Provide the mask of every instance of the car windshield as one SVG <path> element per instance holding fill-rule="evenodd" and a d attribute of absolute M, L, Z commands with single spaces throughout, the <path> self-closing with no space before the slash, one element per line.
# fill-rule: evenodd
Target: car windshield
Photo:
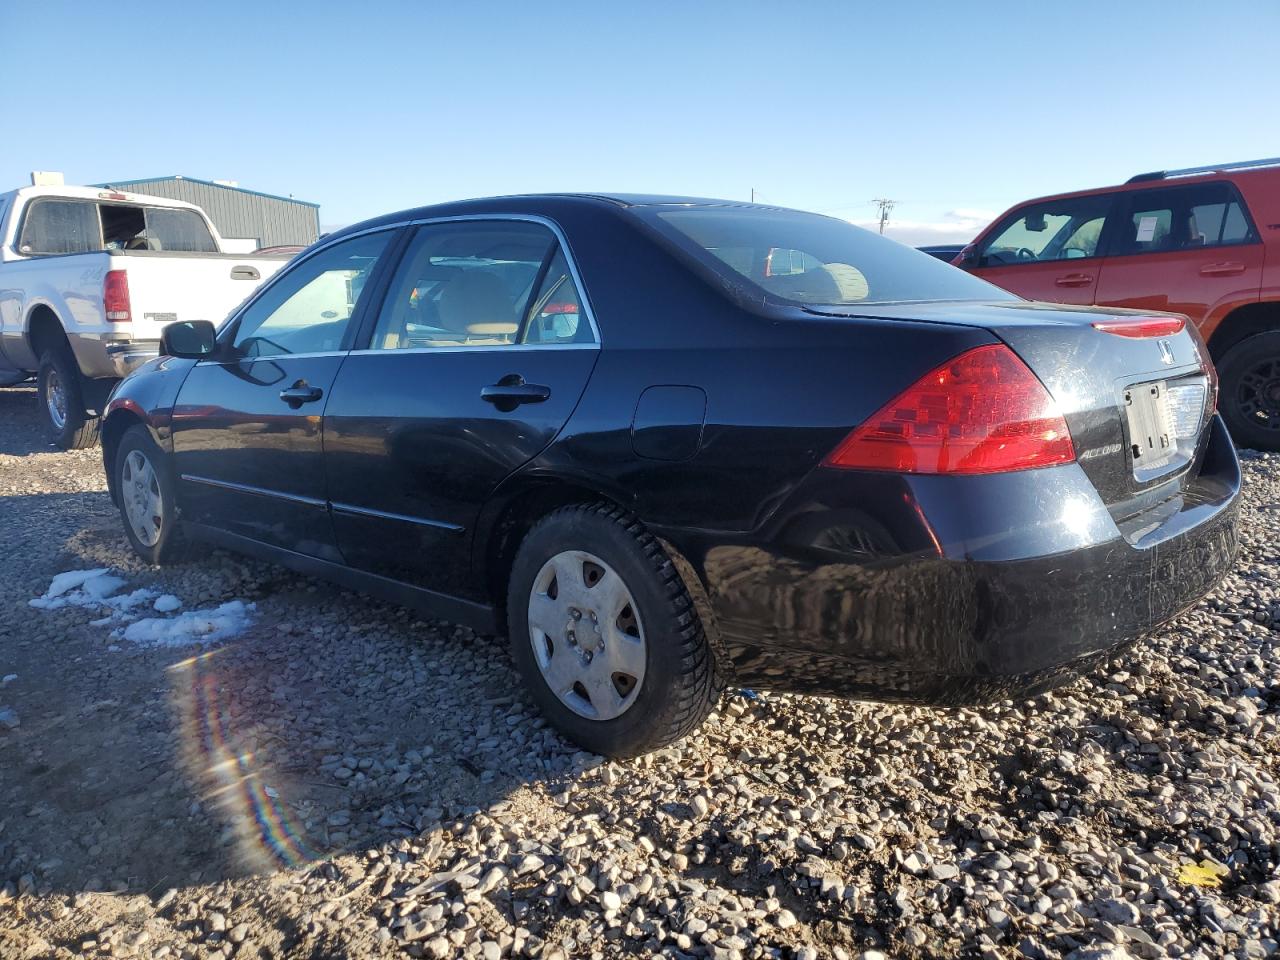
<path fill-rule="evenodd" d="M 633 207 L 633 211 L 693 258 L 724 276 L 745 279 L 773 299 L 806 305 L 845 305 L 911 301 L 1016 299 L 1012 295 L 928 255 L 835 218 L 796 211 L 750 207 Z"/>

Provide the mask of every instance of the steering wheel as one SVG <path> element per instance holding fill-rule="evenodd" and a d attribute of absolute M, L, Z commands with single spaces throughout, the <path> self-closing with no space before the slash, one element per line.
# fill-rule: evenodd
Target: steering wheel
<path fill-rule="evenodd" d="M 1029 261 L 1038 259 L 1036 253 L 1030 249 L 1025 247 L 1021 247 L 1016 250 L 1015 255 L 1016 259 L 1022 261 Z"/>

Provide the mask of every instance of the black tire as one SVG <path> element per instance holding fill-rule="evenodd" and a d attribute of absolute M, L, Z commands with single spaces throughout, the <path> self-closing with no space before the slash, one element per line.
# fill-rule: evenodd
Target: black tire
<path fill-rule="evenodd" d="M 623 510 L 607 504 L 582 504 L 559 509 L 540 520 L 520 543 L 508 585 L 508 631 L 513 658 L 542 713 L 569 739 L 594 753 L 617 758 L 633 757 L 667 745 L 695 730 L 712 710 L 718 695 L 715 659 L 686 586 L 659 542 Z M 597 557 L 620 576 L 637 609 L 638 621 L 643 623 L 644 674 L 627 709 L 613 719 L 592 719 L 574 711 L 549 686 L 535 657 L 529 622 L 529 605 L 536 578 L 550 559 L 567 551 L 582 551 Z"/>
<path fill-rule="evenodd" d="M 191 551 L 182 531 L 176 503 L 176 485 L 170 460 L 154 441 L 146 427 L 135 423 L 123 433 L 112 460 L 113 480 L 126 537 L 135 553 L 149 564 L 162 565 L 188 558 Z M 139 492 L 136 485 L 139 477 L 135 452 L 150 466 L 152 483 L 145 484 L 149 492 L 158 497 L 161 507 L 155 542 L 149 543 L 142 539 L 131 518 L 127 499 Z"/>
<path fill-rule="evenodd" d="M 90 448 L 98 443 L 100 418 L 89 415 L 85 410 L 81 385 L 81 374 L 69 347 L 64 344 L 47 350 L 41 354 L 37 377 L 38 394 L 43 418 L 57 445 L 66 450 Z"/>
<path fill-rule="evenodd" d="M 1236 445 L 1266 451 L 1280 451 L 1280 331 L 1270 331 L 1251 336 L 1231 347 L 1217 364 L 1220 380 L 1219 408 Z"/>

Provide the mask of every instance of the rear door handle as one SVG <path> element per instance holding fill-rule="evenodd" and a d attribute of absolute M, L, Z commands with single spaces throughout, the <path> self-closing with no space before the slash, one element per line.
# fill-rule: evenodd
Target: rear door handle
<path fill-rule="evenodd" d="M 1055 280 L 1056 285 L 1062 287 L 1079 287 L 1088 285 L 1092 283 L 1094 279 L 1092 275 L 1076 273 L 1062 276 Z"/>
<path fill-rule="evenodd" d="M 504 377 L 496 384 L 483 387 L 480 392 L 481 399 L 493 404 L 501 410 L 508 411 L 521 404 L 544 402 L 550 398 L 551 390 L 547 385 L 526 383 L 520 375 L 513 374 Z"/>
<path fill-rule="evenodd" d="M 1230 276 L 1242 274 L 1245 270 L 1245 264 L 1238 262 L 1220 262 L 1206 265 L 1200 268 L 1200 274 L 1203 276 Z"/>
<path fill-rule="evenodd" d="M 292 387 L 282 390 L 279 394 L 280 399 L 285 402 L 293 409 L 298 409 L 302 404 L 319 400 L 323 395 L 323 390 L 318 387 L 311 386 L 303 380 L 298 380 Z"/>

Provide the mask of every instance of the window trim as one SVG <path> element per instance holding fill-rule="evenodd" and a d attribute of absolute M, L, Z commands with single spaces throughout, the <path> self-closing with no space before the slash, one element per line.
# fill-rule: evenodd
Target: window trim
<path fill-rule="evenodd" d="M 1043 198 L 1028 202 L 1011 211 L 988 230 L 977 249 L 978 270 L 1070 263 L 1086 263 L 1108 257 L 1115 212 L 1118 207 L 1118 198 L 1122 196 L 1123 190 L 1100 194 L 1090 194 L 1083 197 L 1055 197 Z M 1088 200 L 1101 199 L 1106 200 L 1106 209 L 1103 215 L 1104 222 L 1094 254 L 1087 257 L 1016 261 L 1005 263 L 983 263 L 982 259 L 998 237 L 1029 210 L 1039 206 L 1070 200 Z"/>
<path fill-rule="evenodd" d="M 1104 238 L 1107 242 L 1107 257 L 1160 256 L 1192 253 L 1203 251 L 1260 245 L 1262 240 L 1254 219 L 1241 193 L 1231 180 L 1217 179 L 1191 184 L 1172 184 L 1165 183 L 1149 186 L 1144 189 L 1123 191 L 1117 196 L 1121 198 L 1117 208 L 1116 224 L 1132 216 L 1137 199 L 1145 194 L 1177 192 L 1183 193 L 1210 185 L 1221 184 L 1226 187 L 1229 195 L 1228 204 L 1234 201 L 1238 204 L 1249 230 L 1249 239 L 1233 243 L 1218 243 L 1172 250 L 1121 250 L 1114 235 L 1119 226 L 1110 231 L 1104 230 Z"/>

